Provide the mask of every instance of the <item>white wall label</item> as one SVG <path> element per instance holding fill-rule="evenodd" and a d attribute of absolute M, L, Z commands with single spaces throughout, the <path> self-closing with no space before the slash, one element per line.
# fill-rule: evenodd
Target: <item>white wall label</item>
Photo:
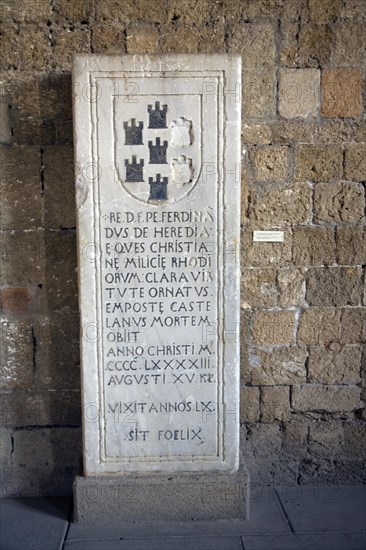
<path fill-rule="evenodd" d="M 265 231 L 255 230 L 257 231 L 253 231 L 253 242 L 283 242 L 284 240 L 284 231 Z"/>

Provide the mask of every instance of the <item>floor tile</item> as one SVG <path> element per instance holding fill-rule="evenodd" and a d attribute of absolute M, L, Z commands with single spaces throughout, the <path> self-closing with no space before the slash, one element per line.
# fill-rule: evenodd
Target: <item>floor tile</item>
<path fill-rule="evenodd" d="M 71 499 L 53 498 L 27 498 L 25 499 L 8 499 L 0 501 L 0 546 L 1 550 L 58 550 L 64 539 L 68 526 L 72 503 Z"/>
<path fill-rule="evenodd" d="M 243 536 L 242 539 L 245 550 L 302 550 L 301 542 L 298 535 L 291 534 L 285 535 L 280 535 L 276 535 L 256 536 Z"/>
<path fill-rule="evenodd" d="M 335 533 L 316 533 L 318 534 L 299 535 L 301 542 L 301 550 L 312 550 L 316 549 L 327 550 L 365 550 L 366 546 L 366 533 Z"/>
<path fill-rule="evenodd" d="M 366 487 L 311 487 L 294 486 L 290 487 L 279 487 L 277 491 L 285 511 L 295 533 L 328 532 L 362 532 L 366 525 Z"/>
<path fill-rule="evenodd" d="M 143 539 L 90 541 L 76 541 L 66 543 L 64 550 L 102 550 L 130 550 L 185 550 L 189 549 L 196 550 L 242 550 L 242 546 L 240 537 L 179 537 L 160 539 Z"/>
<path fill-rule="evenodd" d="M 295 534 L 289 535 L 246 536 L 242 536 L 244 550 L 365 550 L 366 546 L 366 535 L 361 533 L 359 534 L 349 533 L 345 534 L 341 533 L 313 533 L 315 534 L 299 535 Z"/>

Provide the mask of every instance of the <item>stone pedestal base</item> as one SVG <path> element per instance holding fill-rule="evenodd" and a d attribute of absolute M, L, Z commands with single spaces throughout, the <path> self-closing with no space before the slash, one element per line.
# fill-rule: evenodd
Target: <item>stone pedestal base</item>
<path fill-rule="evenodd" d="M 144 523 L 164 521 L 186 521 L 232 519 L 248 519 L 249 511 L 249 476 L 245 468 L 237 472 L 231 473 L 212 472 L 206 473 L 154 474 L 112 476 L 94 477 L 77 477 L 74 483 L 74 522 L 94 522 L 103 517 L 124 523 Z"/>

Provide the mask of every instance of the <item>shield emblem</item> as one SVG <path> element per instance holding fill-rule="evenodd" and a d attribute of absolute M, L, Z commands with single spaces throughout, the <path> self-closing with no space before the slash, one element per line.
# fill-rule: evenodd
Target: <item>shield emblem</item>
<path fill-rule="evenodd" d="M 153 204 L 167 204 L 179 201 L 193 189 L 200 175 L 202 163 L 201 132 L 201 103 L 199 95 L 168 94 L 152 95 L 136 93 L 131 101 L 125 102 L 127 96 L 115 95 L 113 109 L 115 141 L 115 168 L 120 182 L 126 191 L 137 200 Z"/>

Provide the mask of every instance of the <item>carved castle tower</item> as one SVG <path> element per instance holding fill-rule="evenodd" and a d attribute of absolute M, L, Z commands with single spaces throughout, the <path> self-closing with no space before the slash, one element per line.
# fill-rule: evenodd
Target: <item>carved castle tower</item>
<path fill-rule="evenodd" d="M 152 105 L 148 105 L 149 121 L 149 128 L 161 129 L 162 128 L 167 128 L 166 120 L 166 116 L 168 108 L 167 105 L 162 105 L 162 109 L 160 109 L 160 102 L 156 100 L 155 105 L 155 109 L 152 108 Z"/>
<path fill-rule="evenodd" d="M 166 156 L 166 152 L 168 145 L 168 141 L 164 141 L 162 145 L 161 143 L 160 137 L 155 138 L 155 146 L 152 141 L 148 141 L 148 145 L 150 152 L 150 159 L 149 164 L 167 164 Z"/>
<path fill-rule="evenodd" d="M 136 126 L 136 119 L 132 117 L 131 122 L 131 126 L 129 126 L 128 122 L 124 122 L 123 124 L 125 132 L 125 145 L 143 145 L 143 140 L 142 136 L 143 128 L 143 122 L 139 120 L 138 126 Z"/>
<path fill-rule="evenodd" d="M 143 182 L 143 173 L 144 159 L 141 159 L 139 163 L 137 163 L 137 159 L 136 155 L 132 155 L 132 163 L 127 159 L 125 160 L 126 172 L 126 182 Z"/>
<path fill-rule="evenodd" d="M 168 177 L 163 177 L 161 180 L 161 173 L 156 174 L 156 180 L 149 176 L 150 193 L 149 200 L 152 201 L 160 201 L 167 200 L 167 193 Z"/>

